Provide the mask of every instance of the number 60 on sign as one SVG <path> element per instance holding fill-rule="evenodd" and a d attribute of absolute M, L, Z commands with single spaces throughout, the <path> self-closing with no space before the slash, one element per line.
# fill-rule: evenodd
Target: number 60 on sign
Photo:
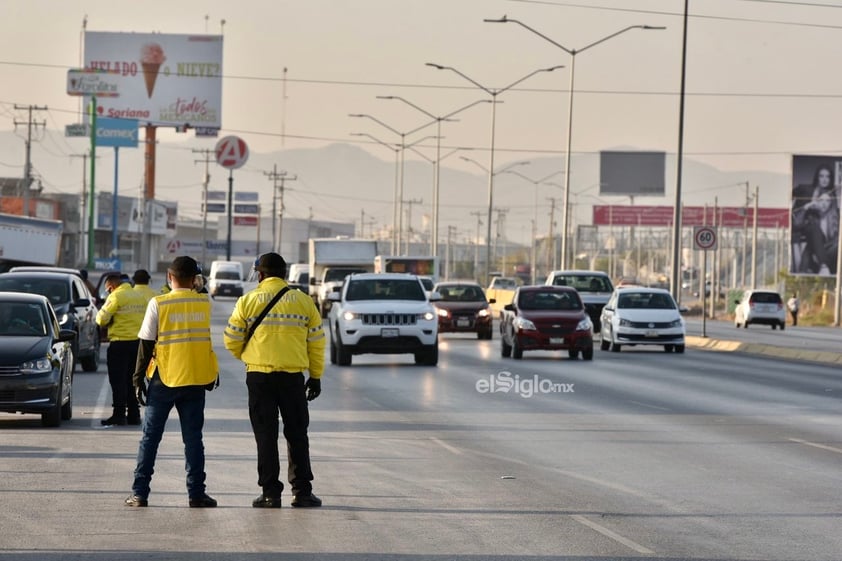
<path fill-rule="evenodd" d="M 699 226 L 694 228 L 694 248 L 697 250 L 717 250 L 717 235 L 716 228 L 708 226 Z"/>

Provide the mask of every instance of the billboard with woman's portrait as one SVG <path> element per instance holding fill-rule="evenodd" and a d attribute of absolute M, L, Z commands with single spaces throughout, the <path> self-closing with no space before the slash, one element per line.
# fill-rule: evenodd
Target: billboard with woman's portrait
<path fill-rule="evenodd" d="M 811 275 L 835 277 L 839 244 L 840 196 L 842 189 L 842 156 L 817 156 L 795 155 L 792 161 L 792 185 L 791 247 L 790 273 L 797 275 Z"/>

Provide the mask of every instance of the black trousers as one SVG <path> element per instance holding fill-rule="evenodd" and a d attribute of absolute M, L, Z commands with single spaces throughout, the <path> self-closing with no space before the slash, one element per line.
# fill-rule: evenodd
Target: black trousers
<path fill-rule="evenodd" d="M 247 372 L 247 383 L 249 398 L 249 415 L 257 446 L 258 466 L 258 485 L 262 487 L 264 495 L 270 497 L 280 497 L 284 486 L 280 480 L 279 435 L 279 412 L 283 427 L 283 434 L 287 443 L 288 467 L 288 480 L 291 486 L 293 495 L 309 495 L 312 491 L 312 475 L 307 431 L 309 424 L 309 414 L 304 383 L 304 375 L 299 373 L 275 372 L 271 373 Z"/>
<path fill-rule="evenodd" d="M 107 351 L 107 364 L 109 380 L 112 391 L 112 405 L 117 416 L 125 415 L 127 409 L 130 416 L 138 415 L 139 407 L 133 387 L 132 377 L 135 370 L 139 339 L 128 341 L 110 341 Z"/>

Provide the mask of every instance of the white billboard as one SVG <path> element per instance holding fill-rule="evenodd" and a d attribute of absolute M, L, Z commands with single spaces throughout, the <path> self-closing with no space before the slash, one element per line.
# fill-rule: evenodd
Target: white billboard
<path fill-rule="evenodd" d="M 149 34 L 86 31 L 84 53 L 85 69 L 102 70 L 120 77 L 119 97 L 97 98 L 98 116 L 137 119 L 141 125 L 181 126 L 221 128 L 222 90 L 222 67 L 223 39 L 221 35 L 195 35 Z"/>

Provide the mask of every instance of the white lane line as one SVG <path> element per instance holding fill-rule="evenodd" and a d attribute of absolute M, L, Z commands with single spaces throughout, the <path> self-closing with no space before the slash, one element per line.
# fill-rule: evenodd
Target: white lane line
<path fill-rule="evenodd" d="M 842 449 L 838 448 L 817 443 L 815 443 L 799 439 L 789 438 L 790 441 L 801 444 L 833 452 L 842 454 Z"/>
<path fill-rule="evenodd" d="M 637 553 L 651 555 L 655 552 L 629 539 L 624 537 L 609 529 L 592 521 L 581 515 L 569 515 L 573 520 L 633 550 Z"/>
<path fill-rule="evenodd" d="M 105 418 L 106 402 L 109 398 L 111 390 L 107 372 L 103 379 L 94 409 L 93 413 L 93 417 L 91 420 L 91 427 L 99 429 L 103 428 L 100 422 L 100 418 Z"/>
<path fill-rule="evenodd" d="M 657 406 L 637 401 L 629 400 L 630 403 L 644 407 L 662 411 L 669 412 L 671 411 L 671 409 Z"/>
<path fill-rule="evenodd" d="M 443 441 L 436 437 L 430 437 L 430 440 L 444 448 L 446 450 L 456 455 L 462 455 L 464 452 L 451 445 Z"/>

